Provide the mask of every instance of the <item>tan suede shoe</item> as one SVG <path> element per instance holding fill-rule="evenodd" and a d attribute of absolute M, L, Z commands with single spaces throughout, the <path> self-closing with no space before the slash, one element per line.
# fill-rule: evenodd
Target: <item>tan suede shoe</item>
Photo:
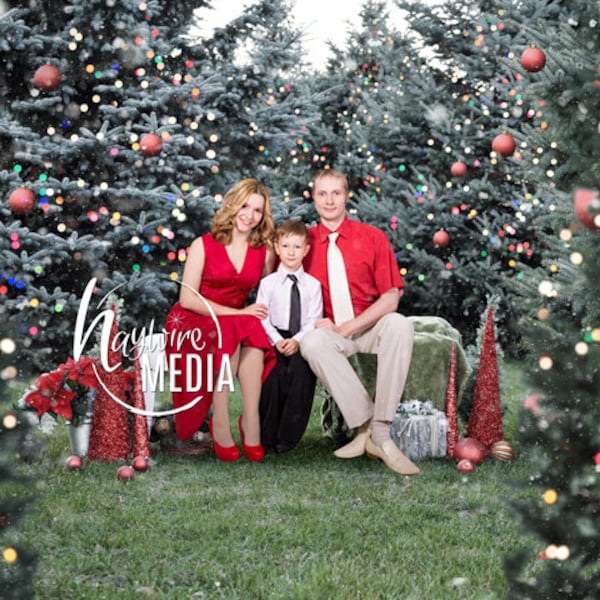
<path fill-rule="evenodd" d="M 338 458 L 345 459 L 349 459 L 359 457 L 365 454 L 365 448 L 367 440 L 370 436 L 370 431 L 363 431 L 365 432 L 360 432 L 347 444 L 334 451 L 334 455 Z"/>
<path fill-rule="evenodd" d="M 402 453 L 391 439 L 387 440 L 380 446 L 376 446 L 373 442 L 370 436 L 367 438 L 365 450 L 368 456 L 373 459 L 380 459 L 392 470 L 402 475 L 415 475 L 420 472 L 419 468 L 414 464 Z"/>

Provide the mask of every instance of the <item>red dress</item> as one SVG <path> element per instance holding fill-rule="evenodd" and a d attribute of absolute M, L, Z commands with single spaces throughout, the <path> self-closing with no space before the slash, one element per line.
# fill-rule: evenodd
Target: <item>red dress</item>
<path fill-rule="evenodd" d="M 259 348 L 265 351 L 264 357 L 263 382 L 275 363 L 276 356 L 259 319 L 251 315 L 237 315 L 216 317 L 200 315 L 182 308 L 178 301 L 172 308 L 167 316 L 165 328 L 167 335 L 166 350 L 172 388 L 173 405 L 175 409 L 202 398 L 190 408 L 175 414 L 175 427 L 178 438 L 182 440 L 188 439 L 199 429 L 206 417 L 212 403 L 213 391 L 217 390 L 220 380 L 226 383 L 230 380 L 226 362 L 222 358 L 231 358 L 239 345 Z M 202 237 L 205 254 L 205 264 L 199 293 L 203 298 L 235 308 L 243 308 L 250 293 L 259 283 L 266 255 L 266 247 L 253 248 L 249 246 L 241 271 L 236 271 L 226 251 L 225 246 L 214 239 L 210 233 Z"/>

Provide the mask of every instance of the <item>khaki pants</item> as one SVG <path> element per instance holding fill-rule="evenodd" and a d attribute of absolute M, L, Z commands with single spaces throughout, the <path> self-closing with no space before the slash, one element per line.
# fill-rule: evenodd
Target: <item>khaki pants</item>
<path fill-rule="evenodd" d="M 324 329 L 316 329 L 306 334 L 300 341 L 300 349 L 303 356 L 335 401 L 350 428 L 358 427 L 373 417 L 377 420 L 392 421 L 401 398 L 409 370 L 414 338 L 412 325 L 409 319 L 398 313 L 392 313 L 384 316 L 368 330 L 350 339 Z M 377 372 L 375 397 L 373 401 L 349 361 L 348 357 L 358 353 L 377 354 Z"/>

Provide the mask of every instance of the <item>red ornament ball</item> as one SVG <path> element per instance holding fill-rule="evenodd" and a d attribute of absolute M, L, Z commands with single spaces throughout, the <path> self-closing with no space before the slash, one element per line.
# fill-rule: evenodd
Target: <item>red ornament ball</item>
<path fill-rule="evenodd" d="M 466 459 L 476 465 L 481 464 L 485 459 L 487 452 L 485 445 L 475 438 L 466 437 L 458 441 L 455 448 L 455 458 L 459 460 Z"/>
<path fill-rule="evenodd" d="M 514 456 L 514 451 L 512 445 L 508 442 L 504 440 L 500 440 L 492 444 L 490 448 L 490 454 L 496 459 L 502 461 L 509 461 L 513 460 Z"/>
<path fill-rule="evenodd" d="M 434 234 L 432 239 L 434 244 L 440 247 L 447 247 L 450 241 L 450 237 L 448 233 L 444 230 L 439 230 Z"/>
<path fill-rule="evenodd" d="M 465 163 L 461 161 L 456 161 L 451 166 L 451 174 L 455 177 L 464 177 L 467 173 L 468 168 Z"/>
<path fill-rule="evenodd" d="M 457 469 L 461 472 L 467 473 L 473 471 L 474 467 L 473 463 L 468 459 L 460 459 L 457 465 Z"/>
<path fill-rule="evenodd" d="M 139 472 L 143 472 L 147 470 L 148 466 L 148 461 L 146 457 L 140 455 L 135 457 L 132 462 L 132 465 L 135 470 Z"/>
<path fill-rule="evenodd" d="M 117 477 L 119 480 L 126 481 L 133 480 L 135 476 L 135 472 L 133 468 L 127 465 L 123 465 L 118 468 L 117 473 Z"/>
<path fill-rule="evenodd" d="M 8 201 L 11 211 L 16 214 L 27 214 L 35 207 L 35 196 L 33 192 L 27 188 L 22 188 L 15 189 L 10 195 Z"/>
<path fill-rule="evenodd" d="M 82 466 L 82 458 L 76 455 L 71 455 L 73 456 L 68 457 L 65 464 L 66 468 L 70 470 L 79 470 Z"/>
<path fill-rule="evenodd" d="M 496 136 L 492 142 L 492 150 L 497 153 L 505 157 L 511 156 L 514 152 L 516 147 L 515 141 L 512 135 L 503 133 Z"/>
<path fill-rule="evenodd" d="M 142 135 L 140 142 L 140 150 L 144 156 L 149 157 L 156 156 L 161 152 L 162 148 L 162 141 L 159 135 L 152 133 Z"/>
<path fill-rule="evenodd" d="M 41 66 L 35 71 L 33 81 L 35 87 L 44 92 L 50 92 L 55 90 L 59 87 L 61 80 L 61 74 L 57 67 L 49 64 Z"/>
<path fill-rule="evenodd" d="M 588 229 L 592 231 L 598 231 L 600 228 L 600 198 L 597 191 L 590 189 L 578 189 L 574 195 L 574 207 L 575 213 L 580 222 Z"/>
<path fill-rule="evenodd" d="M 546 63 L 546 55 L 542 50 L 536 47 L 530 47 L 523 51 L 521 55 L 521 64 L 524 69 L 530 72 L 537 72 L 543 69 Z"/>

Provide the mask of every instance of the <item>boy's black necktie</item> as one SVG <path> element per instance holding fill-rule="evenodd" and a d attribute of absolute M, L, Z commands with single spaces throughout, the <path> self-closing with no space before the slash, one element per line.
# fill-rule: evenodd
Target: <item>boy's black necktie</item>
<path fill-rule="evenodd" d="M 301 314 L 300 295 L 297 281 L 297 277 L 293 274 L 288 274 L 287 276 L 292 282 L 290 294 L 290 315 L 289 326 L 288 328 L 291 336 L 295 335 L 301 328 Z"/>

